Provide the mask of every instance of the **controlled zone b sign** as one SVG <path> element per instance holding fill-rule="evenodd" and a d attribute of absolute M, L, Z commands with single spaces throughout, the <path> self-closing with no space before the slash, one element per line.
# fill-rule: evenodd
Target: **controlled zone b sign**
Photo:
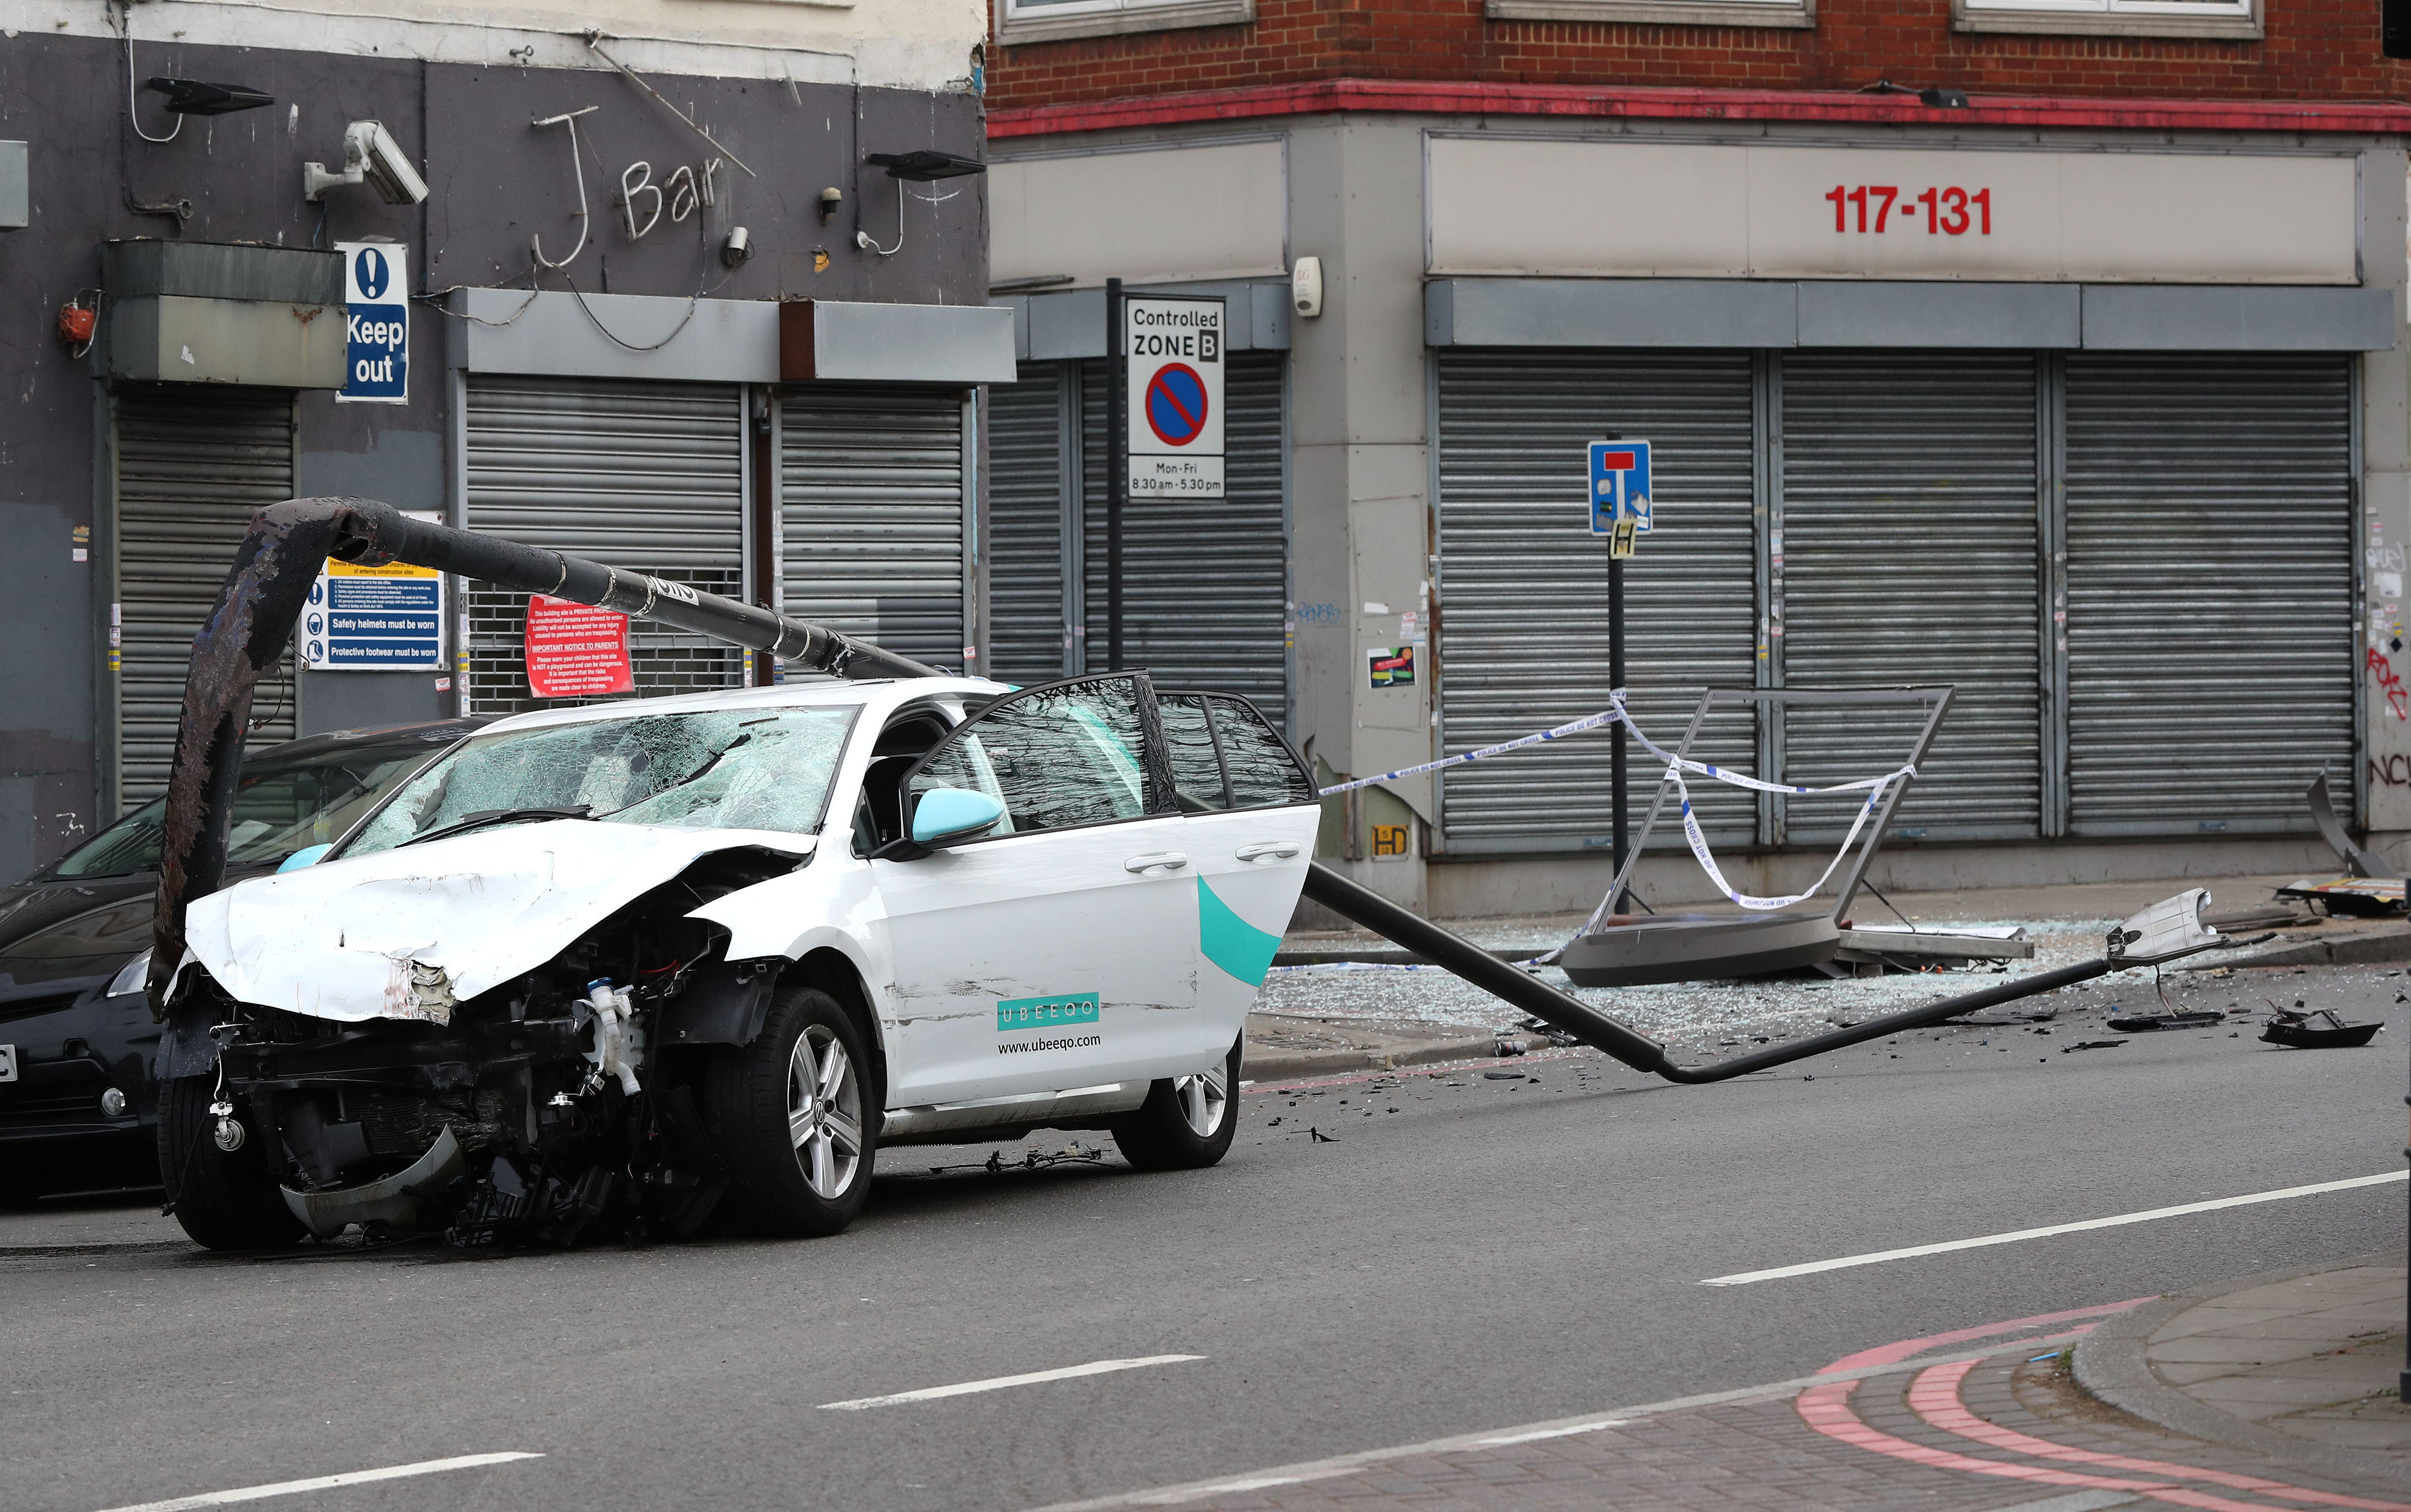
<path fill-rule="evenodd" d="M 1125 297 L 1122 333 L 1130 395 L 1128 440 L 1129 497 L 1224 498 L 1225 302 L 1222 298 Z"/>

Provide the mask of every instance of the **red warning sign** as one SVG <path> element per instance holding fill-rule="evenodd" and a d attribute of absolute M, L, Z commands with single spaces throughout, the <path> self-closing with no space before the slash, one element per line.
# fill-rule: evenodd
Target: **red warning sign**
<path fill-rule="evenodd" d="M 531 595 L 528 607 L 524 647 L 527 676 L 533 694 L 540 698 L 581 697 L 633 691 L 633 676 L 627 638 L 628 617 L 614 612 L 544 595 Z"/>

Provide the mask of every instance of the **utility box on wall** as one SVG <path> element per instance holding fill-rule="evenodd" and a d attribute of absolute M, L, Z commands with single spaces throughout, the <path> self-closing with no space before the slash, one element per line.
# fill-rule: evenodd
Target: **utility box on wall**
<path fill-rule="evenodd" d="M 22 141 L 0 141 L 0 230 L 21 229 L 28 225 L 30 219 L 30 161 L 29 143 Z"/>
<path fill-rule="evenodd" d="M 147 240 L 106 242 L 102 249 L 103 287 L 107 294 L 102 334 L 106 371 L 113 378 L 157 382 L 201 382 L 302 389 L 341 389 L 345 382 L 347 351 L 343 290 L 343 260 L 336 252 Z"/>

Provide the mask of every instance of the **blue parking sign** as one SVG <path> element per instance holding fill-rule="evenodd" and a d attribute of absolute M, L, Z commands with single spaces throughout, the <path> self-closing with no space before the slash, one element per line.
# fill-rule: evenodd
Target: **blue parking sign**
<path fill-rule="evenodd" d="M 1640 532 L 1651 531 L 1651 445 L 1647 441 L 1600 441 L 1588 443 L 1590 530 L 1594 535 L 1613 535 L 1618 518 L 1633 518 Z"/>
<path fill-rule="evenodd" d="M 337 242 L 336 248 L 345 264 L 346 382 L 336 396 L 337 401 L 407 404 L 409 310 L 406 246 L 388 242 Z"/>

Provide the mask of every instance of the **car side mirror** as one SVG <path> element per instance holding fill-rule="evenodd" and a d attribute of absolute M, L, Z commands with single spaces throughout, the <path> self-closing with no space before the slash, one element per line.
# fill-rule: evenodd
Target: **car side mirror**
<path fill-rule="evenodd" d="M 286 857 L 277 869 L 278 874 L 300 869 L 314 865 L 322 859 L 332 848 L 331 843 L 323 843 L 302 849 Z"/>
<path fill-rule="evenodd" d="M 910 837 L 918 844 L 930 845 L 972 835 L 992 827 L 1006 812 L 1003 803 L 989 794 L 973 791 L 941 787 L 924 792 L 913 807 Z"/>

